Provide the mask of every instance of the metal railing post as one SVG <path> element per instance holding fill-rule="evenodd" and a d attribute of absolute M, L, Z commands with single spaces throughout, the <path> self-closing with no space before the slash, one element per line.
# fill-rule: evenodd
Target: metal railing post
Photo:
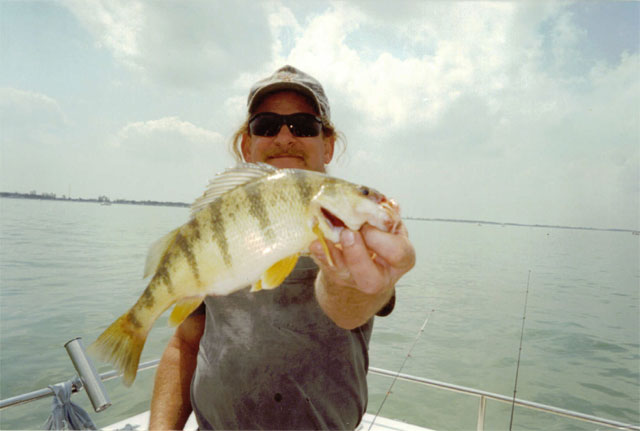
<path fill-rule="evenodd" d="M 80 338 L 75 338 L 64 345 L 79 376 L 95 411 L 99 412 L 109 407 L 111 403 L 105 388 L 100 377 L 97 372 L 93 364 L 86 354 Z"/>
<path fill-rule="evenodd" d="M 484 429 L 484 423 L 486 408 L 486 397 L 483 395 L 481 395 L 480 398 L 478 413 L 477 426 L 477 431 L 483 431 Z"/>

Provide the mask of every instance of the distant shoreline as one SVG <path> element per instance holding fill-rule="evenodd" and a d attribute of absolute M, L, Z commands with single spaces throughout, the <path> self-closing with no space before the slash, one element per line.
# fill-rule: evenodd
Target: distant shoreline
<path fill-rule="evenodd" d="M 175 207 L 190 207 L 190 204 L 179 202 L 123 200 L 123 199 L 111 200 L 103 196 L 96 199 L 86 198 L 78 198 L 58 197 L 52 194 L 35 194 L 0 192 L 0 198 L 28 199 L 41 200 L 49 200 L 69 202 L 74 202 L 97 203 L 103 205 L 119 204 L 132 205 L 162 206 Z M 545 228 L 561 229 L 582 230 L 619 232 L 631 233 L 635 235 L 640 235 L 639 230 L 630 229 L 608 228 L 582 227 L 539 224 L 530 224 L 507 222 L 500 222 L 480 220 L 455 219 L 435 218 L 408 217 L 403 217 L 403 219 L 408 220 L 455 223 L 462 223 L 482 225 L 496 225 L 503 226 Z"/>
<path fill-rule="evenodd" d="M 604 231 L 633 233 L 635 235 L 639 235 L 640 231 L 632 229 L 608 228 L 584 227 L 555 225 L 537 224 L 530 224 L 507 222 L 501 222 L 478 220 L 454 219 L 431 218 L 409 217 L 403 217 L 403 219 L 410 220 L 457 223 L 464 223 L 482 225 L 490 225 L 524 227 L 545 228 L 562 229 L 581 230 Z"/>
<path fill-rule="evenodd" d="M 102 205 L 120 204 L 133 205 L 161 206 L 178 207 L 189 207 L 190 205 L 186 203 L 180 202 L 150 201 L 150 200 L 145 201 L 127 200 L 121 199 L 111 200 L 105 197 L 93 198 L 78 198 L 60 197 L 50 194 L 30 194 L 20 193 L 0 192 L 0 198 L 28 199 L 41 200 L 48 200 L 70 202 L 98 203 Z"/>

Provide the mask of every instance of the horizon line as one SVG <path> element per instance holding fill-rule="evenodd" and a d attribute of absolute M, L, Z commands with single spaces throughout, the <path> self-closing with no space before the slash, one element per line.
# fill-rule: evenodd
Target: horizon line
<path fill-rule="evenodd" d="M 189 207 L 192 205 L 187 203 L 174 201 L 165 201 L 122 199 L 112 200 L 104 195 L 97 198 L 86 198 L 78 197 L 74 198 L 64 195 L 60 197 L 53 193 L 45 193 L 37 194 L 31 193 L 9 192 L 0 191 L 0 197 L 28 199 L 49 200 L 80 202 L 93 202 L 97 203 L 106 202 L 116 204 L 132 204 L 162 206 L 177 207 Z M 441 218 L 418 217 L 412 216 L 405 216 L 401 219 L 421 221 L 441 222 L 496 225 L 522 227 L 548 228 L 561 229 L 584 230 L 606 231 L 619 232 L 630 232 L 637 235 L 640 234 L 640 229 L 612 228 L 558 225 L 492 221 L 488 220 Z"/>

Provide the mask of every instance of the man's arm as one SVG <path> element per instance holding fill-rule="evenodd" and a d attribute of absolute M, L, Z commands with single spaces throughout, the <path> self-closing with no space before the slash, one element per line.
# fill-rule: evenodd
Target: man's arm
<path fill-rule="evenodd" d="M 353 329 L 365 323 L 383 307 L 393 295 L 396 282 L 415 265 L 415 251 L 408 237 L 407 229 L 402 223 L 396 233 L 384 232 L 366 224 L 357 232 L 343 230 L 340 241 L 340 249 L 328 241 L 328 245 L 334 265 L 330 267 L 318 240 L 311 245 L 310 250 L 320 269 L 315 286 L 316 297 L 323 311 L 339 326 L 345 329 Z"/>
<path fill-rule="evenodd" d="M 149 427 L 150 430 L 174 430 L 183 428 L 192 410 L 190 399 L 190 386 L 193 373 L 196 367 L 200 339 L 204 331 L 205 319 L 205 314 L 192 314 L 178 327 L 167 345 L 157 369 L 152 397 Z"/>

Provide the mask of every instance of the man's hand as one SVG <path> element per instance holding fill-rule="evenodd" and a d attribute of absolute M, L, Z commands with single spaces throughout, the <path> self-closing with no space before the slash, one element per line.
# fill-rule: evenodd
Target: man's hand
<path fill-rule="evenodd" d="M 385 232 L 366 224 L 356 233 L 345 228 L 341 234 L 339 245 L 326 241 L 335 266 L 330 266 L 319 241 L 314 241 L 310 247 L 312 256 L 321 269 L 316 282 L 316 295 L 321 306 L 327 315 L 339 326 L 351 329 L 365 323 L 370 318 L 389 300 L 393 293 L 396 282 L 415 265 L 415 251 L 408 237 L 406 227 L 401 223 L 394 234 Z"/>

